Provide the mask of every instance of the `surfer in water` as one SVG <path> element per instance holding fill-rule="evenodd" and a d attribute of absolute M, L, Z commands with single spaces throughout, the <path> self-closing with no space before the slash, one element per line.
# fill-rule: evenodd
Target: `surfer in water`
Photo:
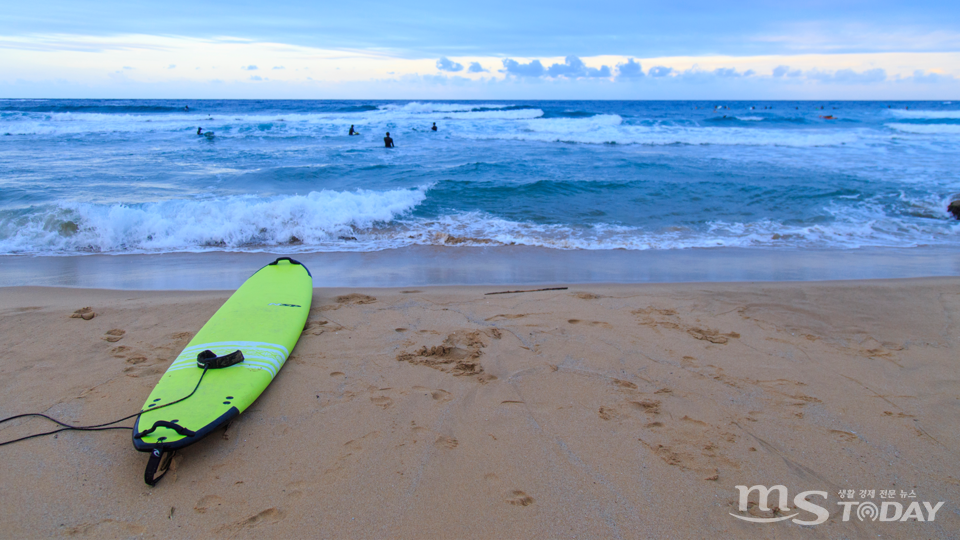
<path fill-rule="evenodd" d="M 198 135 L 202 135 L 202 127 L 198 127 L 197 134 Z"/>
<path fill-rule="evenodd" d="M 354 128 L 354 125 L 351 125 L 349 129 L 349 135 L 351 136 L 355 135 L 359 135 L 359 132 L 356 132 Z"/>
<path fill-rule="evenodd" d="M 385 147 L 388 148 L 393 148 L 394 146 L 394 142 L 392 138 L 390 137 L 390 133 L 386 131 L 386 135 L 384 138 Z"/>
<path fill-rule="evenodd" d="M 432 131 L 436 132 L 438 129 L 435 122 L 433 122 L 433 124 L 431 128 Z"/>

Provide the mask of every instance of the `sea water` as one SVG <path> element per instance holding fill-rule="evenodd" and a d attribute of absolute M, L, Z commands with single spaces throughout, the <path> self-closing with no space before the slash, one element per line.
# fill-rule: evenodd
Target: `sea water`
<path fill-rule="evenodd" d="M 503 102 L 135 100 L 0 100 L 0 254 L 67 255 L 219 251 L 362 252 L 409 246 L 535 246 L 560 250 L 672 250 L 707 247 L 843 250 L 872 247 L 960 246 L 960 223 L 947 214 L 948 203 L 960 190 L 960 102 L 711 102 L 507 101 Z M 383 136 L 389 131 L 397 147 L 384 149 Z M 197 136 L 197 127 L 215 134 L 212 138 Z M 351 124 L 361 135 L 348 136 Z"/>

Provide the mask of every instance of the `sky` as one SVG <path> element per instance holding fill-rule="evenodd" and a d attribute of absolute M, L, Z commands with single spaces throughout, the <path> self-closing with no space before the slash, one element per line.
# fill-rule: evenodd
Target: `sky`
<path fill-rule="evenodd" d="M 960 1 L 809 1 L 793 3 L 765 0 L 730 3 L 696 0 L 666 2 L 595 0 L 449 2 L 436 0 L 323 2 L 307 1 L 254 1 L 36 0 L 6 3 L 0 23 L 0 98 L 238 98 L 277 99 L 960 99 Z"/>

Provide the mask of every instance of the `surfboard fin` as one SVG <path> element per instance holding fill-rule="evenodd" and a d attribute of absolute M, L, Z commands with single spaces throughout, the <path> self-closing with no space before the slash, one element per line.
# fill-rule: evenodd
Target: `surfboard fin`
<path fill-rule="evenodd" d="M 146 468 L 144 476 L 145 483 L 153 487 L 167 472 L 173 457 L 177 451 L 166 452 L 161 449 L 154 449 L 151 452 Z"/>

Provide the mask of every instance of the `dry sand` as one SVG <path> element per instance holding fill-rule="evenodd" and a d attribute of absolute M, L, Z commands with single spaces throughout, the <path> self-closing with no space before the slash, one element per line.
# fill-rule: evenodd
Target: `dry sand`
<path fill-rule="evenodd" d="M 141 480 L 147 456 L 132 449 L 129 432 L 65 433 L 0 448 L 0 536 L 320 538 L 562 538 L 843 537 L 956 538 L 960 525 L 960 380 L 957 350 L 960 337 L 960 277 L 860 282 L 570 286 L 569 290 L 483 295 L 512 287 L 316 290 L 307 328 L 287 364 L 257 402 L 230 425 L 177 455 L 172 471 L 153 489 Z M 97 423 L 135 412 L 174 357 L 228 296 L 229 292 L 138 292 L 23 287 L 0 289 L 0 416 L 42 411 L 73 423 Z M 785 485 L 793 495 L 806 490 L 828 491 L 828 522 L 810 528 L 787 521 L 762 525 L 739 520 L 737 485 Z M 880 490 L 914 490 L 916 501 L 945 502 L 933 522 L 841 521 L 840 489 L 876 489 L 872 502 L 881 504 Z M 0 441 L 53 427 L 39 419 L 0 425 Z M 70 316 L 82 307 L 92 307 L 93 319 Z M 775 516 L 753 506 L 745 516 Z"/>

